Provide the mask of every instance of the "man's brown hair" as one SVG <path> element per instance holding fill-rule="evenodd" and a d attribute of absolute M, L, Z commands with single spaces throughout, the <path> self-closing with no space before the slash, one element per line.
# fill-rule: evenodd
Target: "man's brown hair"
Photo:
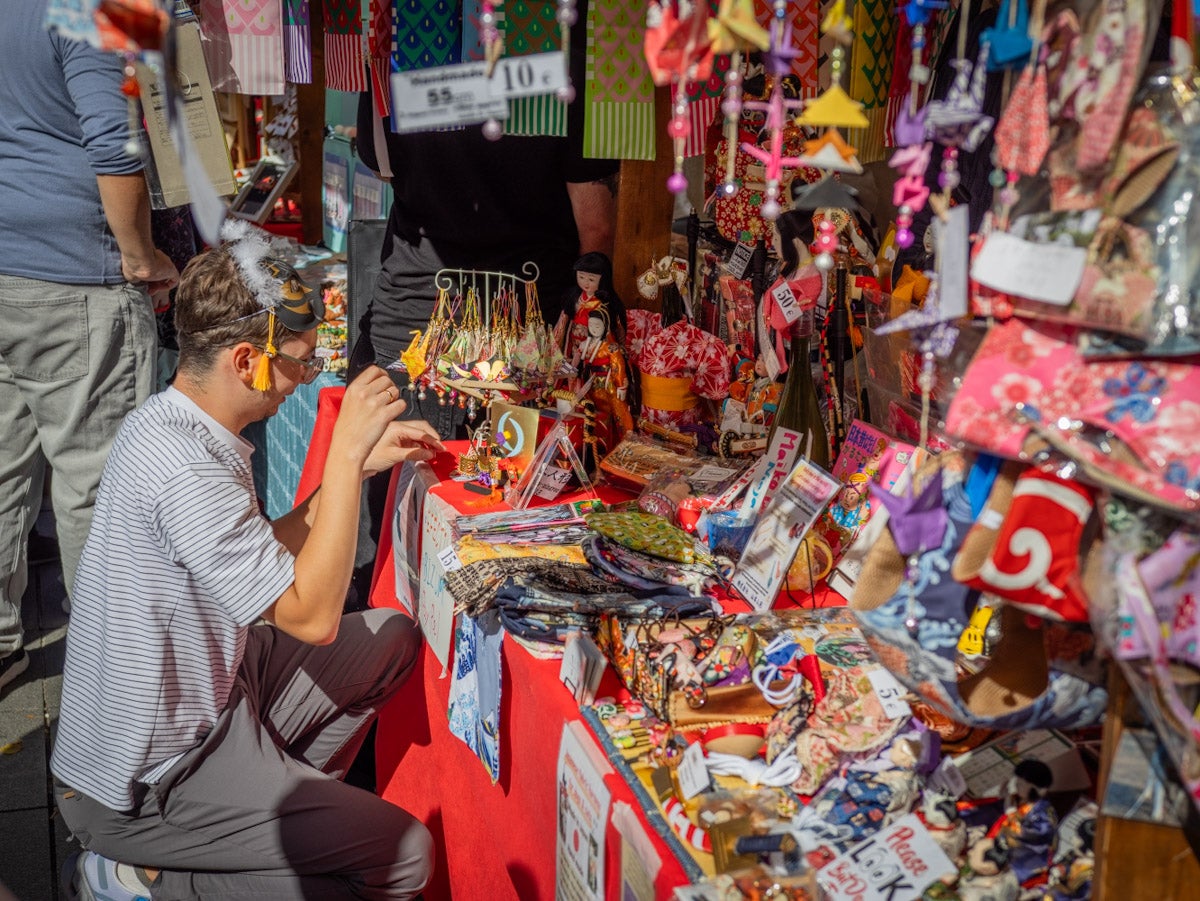
<path fill-rule="evenodd" d="M 262 349 L 267 341 L 270 317 L 244 283 L 236 263 L 225 249 L 209 249 L 193 258 L 184 269 L 175 298 L 174 319 L 180 353 L 179 368 L 204 373 L 212 366 L 220 350 L 246 341 Z M 277 318 L 274 335 L 276 345 L 301 334 L 286 328 Z"/>

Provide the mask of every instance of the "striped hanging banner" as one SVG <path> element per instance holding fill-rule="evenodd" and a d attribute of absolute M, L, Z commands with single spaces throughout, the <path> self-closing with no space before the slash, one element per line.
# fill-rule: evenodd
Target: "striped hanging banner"
<path fill-rule="evenodd" d="M 324 41 L 326 88 L 350 92 L 366 91 L 366 69 L 364 55 L 364 38 L 362 20 L 362 0 L 324 0 L 324 15 L 325 37 Z"/>
<path fill-rule="evenodd" d="M 378 116 L 384 117 L 388 115 L 391 107 L 390 74 L 392 49 L 395 39 L 395 10 L 391 0 L 370 0 L 370 16 L 368 34 L 368 63 L 370 72 L 372 95 Z"/>
<path fill-rule="evenodd" d="M 588 10 L 584 132 L 583 143 L 585 158 L 655 159 L 654 88 L 642 49 L 644 41 L 644 10 L 626 0 L 592 0 Z"/>
<path fill-rule="evenodd" d="M 552 0 L 508 0 L 504 5 L 503 29 L 506 55 L 515 56 L 558 51 L 561 47 L 561 37 L 556 17 L 557 4 Z M 554 93 L 509 100 L 509 117 L 505 123 L 505 134 L 524 136 L 541 135 L 565 137 L 567 133 L 567 107 Z M 464 42 L 468 32 L 464 26 Z"/>
<path fill-rule="evenodd" d="M 310 25 L 310 7 L 309 0 L 284 0 L 283 11 L 283 37 L 286 80 L 291 83 L 309 84 L 312 80 L 311 40 Z"/>
<path fill-rule="evenodd" d="M 231 93 L 277 96 L 284 93 L 286 84 L 283 45 L 282 4 L 275 0 L 197 0 L 196 11 L 201 30 L 202 46 L 214 90 Z"/>

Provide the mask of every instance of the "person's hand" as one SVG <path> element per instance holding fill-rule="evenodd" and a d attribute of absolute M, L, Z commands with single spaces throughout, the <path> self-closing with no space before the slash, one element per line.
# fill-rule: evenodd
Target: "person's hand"
<path fill-rule="evenodd" d="M 363 466 L 364 476 L 370 476 L 390 469 L 399 463 L 411 460 L 419 461 L 432 459 L 436 454 L 446 450 L 433 426 L 422 420 L 408 420 L 390 422 Z"/>
<path fill-rule="evenodd" d="M 348 385 L 331 438 L 329 457 L 331 461 L 347 458 L 357 464 L 365 464 L 391 422 L 397 419 L 406 409 L 406 403 L 400 399 L 400 392 L 386 372 L 377 366 L 370 366 Z"/>
<path fill-rule="evenodd" d="M 154 302 L 155 312 L 164 312 L 169 306 L 169 292 L 178 284 L 179 274 L 174 264 L 163 251 L 155 249 L 152 257 L 147 260 L 135 260 L 122 254 L 122 270 L 124 278 L 131 283 L 144 286 Z"/>

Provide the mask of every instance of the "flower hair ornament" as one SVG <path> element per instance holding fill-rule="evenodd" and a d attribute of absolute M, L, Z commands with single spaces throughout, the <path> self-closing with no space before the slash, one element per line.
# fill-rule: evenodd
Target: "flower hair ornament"
<path fill-rule="evenodd" d="M 253 389 L 264 392 L 270 389 L 272 381 L 270 362 L 278 353 L 275 341 L 276 322 L 295 332 L 302 332 L 317 328 L 324 316 L 324 305 L 319 295 L 309 296 L 314 290 L 303 281 L 293 266 L 273 254 L 272 240 L 267 233 L 246 221 L 230 219 L 224 224 L 221 231 L 224 248 L 236 265 L 242 282 L 263 308 L 250 315 L 268 314 L 268 334 L 263 352 L 259 359 L 252 383 Z"/>

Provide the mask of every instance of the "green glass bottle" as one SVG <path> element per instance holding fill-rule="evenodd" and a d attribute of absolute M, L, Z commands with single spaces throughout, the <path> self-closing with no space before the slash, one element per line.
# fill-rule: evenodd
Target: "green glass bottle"
<path fill-rule="evenodd" d="M 815 384 L 813 380 L 809 349 L 810 326 L 806 333 L 803 327 L 791 338 L 788 359 L 788 369 L 770 435 L 772 441 L 777 429 L 784 428 L 797 432 L 801 435 L 800 445 L 802 452 L 808 447 L 807 457 L 814 463 L 828 471 L 831 466 L 830 451 L 825 419 L 821 411 Z"/>

